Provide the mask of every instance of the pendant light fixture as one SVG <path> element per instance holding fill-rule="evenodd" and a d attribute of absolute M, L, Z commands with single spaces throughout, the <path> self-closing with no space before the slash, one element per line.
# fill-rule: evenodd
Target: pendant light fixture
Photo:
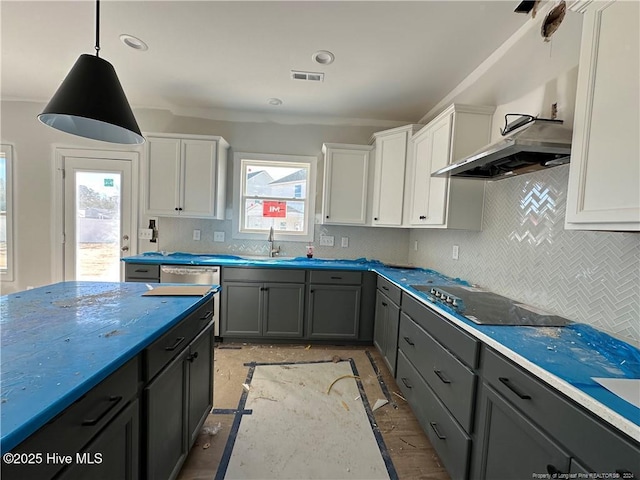
<path fill-rule="evenodd" d="M 142 144 L 145 140 L 141 133 L 113 66 L 107 61 L 99 57 L 100 0 L 96 0 L 96 55 L 82 54 L 38 118 L 41 122 L 54 128 L 68 133 L 92 139 L 121 144 Z"/>

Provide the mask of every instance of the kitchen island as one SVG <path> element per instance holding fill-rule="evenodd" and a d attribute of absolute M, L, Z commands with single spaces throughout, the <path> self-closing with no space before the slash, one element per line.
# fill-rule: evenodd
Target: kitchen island
<path fill-rule="evenodd" d="M 41 455 L 32 458 L 35 467 L 52 467 L 29 474 L 31 465 L 2 465 L 3 477 L 26 478 L 47 478 L 50 472 L 56 473 L 63 465 L 53 466 L 45 455 L 54 453 L 79 452 L 110 421 L 120 411 L 131 411 L 131 420 L 125 429 L 132 446 L 138 452 L 138 432 L 131 429 L 138 426 L 138 415 L 144 418 L 147 412 L 138 410 L 138 395 L 142 405 L 157 405 L 149 387 L 174 363 L 200 345 L 205 347 L 200 364 L 205 365 L 204 373 L 210 377 L 212 342 L 210 318 L 212 314 L 213 296 L 220 288 L 216 284 L 203 296 L 141 296 L 149 289 L 144 284 L 124 283 L 65 282 L 0 297 L 1 352 L 0 357 L 1 383 L 1 439 L 2 453 L 22 451 Z M 74 415 L 79 415 L 81 426 L 76 430 L 65 429 Z M 129 469 L 137 473 L 138 458 L 128 458 Z M 206 407 L 211 403 L 210 385 L 204 392 Z M 66 469 L 78 466 L 75 457 Z M 185 403 L 198 399 L 185 397 Z M 73 440 L 67 441 L 66 435 L 73 436 Z M 62 428 L 53 432 L 55 424 Z M 179 384 L 173 388 L 182 392 Z M 92 399 L 94 392 L 101 393 Z M 38 442 L 42 437 L 48 442 Z"/>

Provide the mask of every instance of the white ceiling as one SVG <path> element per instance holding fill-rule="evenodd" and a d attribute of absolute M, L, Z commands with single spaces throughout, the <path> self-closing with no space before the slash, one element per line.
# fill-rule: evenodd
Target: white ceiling
<path fill-rule="evenodd" d="M 530 18 L 513 12 L 520 0 L 483 1 L 259 1 L 255 2 L 235 1 L 123 1 L 101 1 L 101 57 L 113 63 L 132 107 L 169 109 L 175 113 L 197 112 L 214 116 L 229 112 L 272 113 L 341 119 L 369 119 L 416 123 Z M 62 2 L 0 1 L 1 29 L 1 99 L 47 102 L 81 53 L 94 53 L 95 2 L 87 1 Z M 326 73 L 324 83 L 303 82 L 290 79 L 291 69 Z M 141 53 L 123 45 L 118 38 L 123 33 L 137 36 L 149 44 L 149 50 Z M 321 49 L 332 51 L 337 59 L 326 67 L 312 62 L 312 53 Z M 281 98 L 284 104 L 274 107 L 266 102 L 271 97 Z"/>

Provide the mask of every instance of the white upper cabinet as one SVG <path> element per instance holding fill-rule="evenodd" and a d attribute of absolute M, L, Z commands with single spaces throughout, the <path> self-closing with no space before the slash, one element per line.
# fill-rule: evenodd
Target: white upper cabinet
<path fill-rule="evenodd" d="M 442 177 L 430 177 L 433 172 L 474 152 L 490 142 L 492 117 L 495 107 L 469 106 L 455 104 L 448 108 L 414 135 L 411 139 L 411 155 L 407 168 L 407 180 L 405 226 L 412 227 L 465 229 L 481 231 L 485 181 Z"/>
<path fill-rule="evenodd" d="M 322 149 L 324 156 L 324 182 L 322 216 L 324 224 L 363 225 L 367 222 L 367 203 L 370 162 L 370 157 L 373 147 L 366 145 L 336 144 L 324 143 Z"/>
<path fill-rule="evenodd" d="M 222 137 L 206 136 L 149 134 L 146 138 L 144 206 L 146 215 L 194 217 L 199 218 L 224 219 L 225 210 L 227 153 L 229 145 Z"/>
<path fill-rule="evenodd" d="M 566 229 L 640 231 L 640 150 L 639 143 L 640 121 L 640 66 L 640 3 L 636 1 L 581 2 L 576 9 L 584 13 L 584 17 L 576 99 L 576 107 L 567 199 Z"/>
<path fill-rule="evenodd" d="M 373 187 L 372 226 L 386 226 L 399 227 L 403 225 L 403 219 L 406 163 L 410 152 L 409 138 L 423 125 L 409 125 L 375 133 L 372 137 L 375 142 L 375 171 Z"/>

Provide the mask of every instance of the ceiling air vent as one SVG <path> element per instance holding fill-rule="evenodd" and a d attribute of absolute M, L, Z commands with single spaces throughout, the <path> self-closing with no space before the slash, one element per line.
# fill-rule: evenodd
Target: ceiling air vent
<path fill-rule="evenodd" d="M 300 80 L 318 82 L 323 82 L 324 78 L 324 73 L 316 72 L 308 72 L 291 70 L 291 78 L 295 80 Z"/>

